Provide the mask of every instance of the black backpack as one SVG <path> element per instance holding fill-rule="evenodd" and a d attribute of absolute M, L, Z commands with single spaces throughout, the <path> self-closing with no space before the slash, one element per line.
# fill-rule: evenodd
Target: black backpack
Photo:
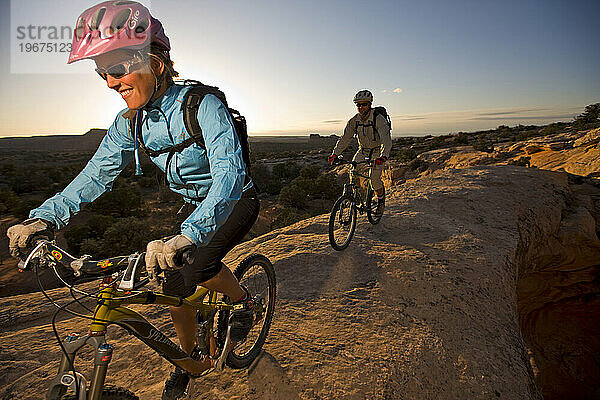
<path fill-rule="evenodd" d="M 378 106 L 373 108 L 373 122 L 371 122 L 362 126 L 373 126 L 373 140 L 377 140 L 375 135 L 380 138 L 379 132 L 376 127 L 376 120 L 378 115 L 382 115 L 386 120 L 389 126 L 391 131 L 392 127 L 391 126 L 391 120 L 384 106 Z M 356 122 L 355 130 L 356 134 L 358 131 L 359 121 Z"/>
<path fill-rule="evenodd" d="M 373 108 L 373 117 L 374 125 L 373 127 L 375 131 L 377 131 L 376 126 L 376 119 L 378 115 L 382 115 L 386 120 L 390 128 L 390 132 L 392 130 L 391 119 L 384 106 L 378 106 Z"/>
<path fill-rule="evenodd" d="M 250 164 L 250 155 L 246 119 L 236 110 L 228 107 L 225 95 L 218 87 L 205 85 L 198 81 L 192 80 L 185 80 L 182 84 L 193 87 L 186 94 L 183 100 L 182 104 L 184 123 L 190 136 L 191 137 L 178 144 L 159 150 L 153 150 L 149 149 L 143 144 L 139 137 L 140 145 L 149 156 L 154 157 L 165 153 L 169 153 L 166 164 L 168 165 L 172 157 L 175 152 L 180 152 L 194 143 L 206 150 L 206 148 L 201 128 L 197 119 L 197 115 L 199 107 L 204 97 L 208 94 L 215 95 L 225 106 L 229 112 L 242 149 L 242 156 L 246 166 L 246 172 L 249 172 Z"/>

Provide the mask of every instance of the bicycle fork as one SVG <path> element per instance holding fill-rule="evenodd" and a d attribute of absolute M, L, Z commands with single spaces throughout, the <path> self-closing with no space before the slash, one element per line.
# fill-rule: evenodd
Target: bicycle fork
<path fill-rule="evenodd" d="M 62 355 L 57 376 L 51 381 L 46 398 L 48 400 L 59 400 L 69 387 L 78 395 L 78 400 L 100 400 L 107 372 L 108 366 L 112 358 L 113 346 L 106 343 L 104 335 L 79 337 L 77 334 L 71 334 L 62 342 L 65 350 Z M 89 397 L 86 391 L 87 387 L 87 380 L 82 374 L 74 370 L 73 364 L 77 351 L 83 347 L 90 340 L 95 349 L 94 368 L 90 384 Z"/>

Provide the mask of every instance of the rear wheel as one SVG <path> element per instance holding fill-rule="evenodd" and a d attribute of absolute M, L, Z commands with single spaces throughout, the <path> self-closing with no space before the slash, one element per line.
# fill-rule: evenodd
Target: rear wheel
<path fill-rule="evenodd" d="M 378 224 L 382 217 L 382 213 L 380 214 L 377 213 L 378 202 L 375 196 L 374 190 L 369 186 L 367 192 L 366 205 L 367 217 L 370 223 L 374 225 Z"/>
<path fill-rule="evenodd" d="M 230 368 L 239 369 L 249 367 L 260 352 L 268 334 L 274 313 L 276 294 L 276 283 L 275 272 L 272 264 L 265 256 L 254 254 L 243 260 L 235 270 L 234 274 L 242 286 L 246 287 L 258 305 L 252 328 L 244 341 L 236 344 L 227 357 L 226 363 Z M 220 312 L 218 323 L 219 336 L 223 342 L 226 334 L 230 311 Z"/>
<path fill-rule="evenodd" d="M 331 212 L 329 220 L 329 240 L 332 248 L 338 251 L 344 250 L 349 244 L 353 236 L 356 227 L 357 213 L 356 207 L 354 199 L 351 195 L 344 195 L 339 198 L 336 201 Z"/>
<path fill-rule="evenodd" d="M 138 396 L 128 390 L 124 388 L 107 385 L 105 385 L 102 391 L 100 399 L 103 400 L 139 400 Z M 61 400 L 76 400 L 79 398 L 74 394 L 68 394 L 70 395 L 63 396 Z M 89 398 L 89 389 L 86 393 L 86 398 Z"/>

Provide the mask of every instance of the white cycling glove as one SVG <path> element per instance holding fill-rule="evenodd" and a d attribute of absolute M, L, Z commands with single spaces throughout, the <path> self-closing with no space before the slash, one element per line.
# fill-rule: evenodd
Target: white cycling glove
<path fill-rule="evenodd" d="M 28 219 L 19 224 L 10 227 L 7 231 L 7 235 L 9 239 L 9 249 L 12 256 L 16 258 L 26 253 L 28 245 L 29 246 L 33 244 L 29 242 L 33 235 L 40 234 L 51 240 L 54 236 L 52 227 L 50 223 L 38 218 L 31 218 L 33 219 Z"/>
<path fill-rule="evenodd" d="M 148 243 L 145 256 L 146 270 L 150 276 L 156 276 L 158 269 L 165 270 L 176 270 L 181 269 L 183 265 L 177 265 L 175 258 L 186 250 L 193 248 L 194 244 L 188 237 L 182 234 L 180 234 L 172 237 L 159 240 L 155 240 Z"/>

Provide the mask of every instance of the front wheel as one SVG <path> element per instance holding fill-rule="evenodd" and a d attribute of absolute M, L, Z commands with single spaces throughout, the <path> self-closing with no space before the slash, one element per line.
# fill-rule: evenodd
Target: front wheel
<path fill-rule="evenodd" d="M 377 210 L 378 206 L 378 202 L 375 198 L 375 194 L 373 189 L 369 186 L 367 193 L 366 205 L 367 217 L 370 223 L 374 225 L 378 224 L 380 222 L 383 213 L 378 213 Z"/>
<path fill-rule="evenodd" d="M 139 400 L 138 396 L 126 389 L 119 387 L 105 385 L 102 391 L 100 399 L 103 400 Z M 62 400 L 77 400 L 78 398 L 75 394 L 71 394 L 62 397 Z M 86 393 L 86 398 L 89 398 L 89 390 Z"/>
<path fill-rule="evenodd" d="M 329 240 L 333 249 L 339 251 L 344 250 L 349 244 L 353 236 L 356 227 L 357 213 L 355 202 L 353 197 L 349 195 L 342 195 L 334 204 L 329 220 Z"/>
<path fill-rule="evenodd" d="M 239 343 L 229 352 L 226 363 L 230 367 L 234 369 L 248 368 L 260 352 L 266 340 L 271 324 L 274 312 L 276 296 L 276 281 L 275 272 L 272 264 L 265 256 L 254 254 L 244 259 L 235 270 L 234 274 L 241 285 L 245 287 L 256 302 L 257 306 L 253 326 L 245 340 Z M 219 313 L 219 332 L 223 338 L 227 329 L 227 322 L 229 318 L 229 311 Z"/>

